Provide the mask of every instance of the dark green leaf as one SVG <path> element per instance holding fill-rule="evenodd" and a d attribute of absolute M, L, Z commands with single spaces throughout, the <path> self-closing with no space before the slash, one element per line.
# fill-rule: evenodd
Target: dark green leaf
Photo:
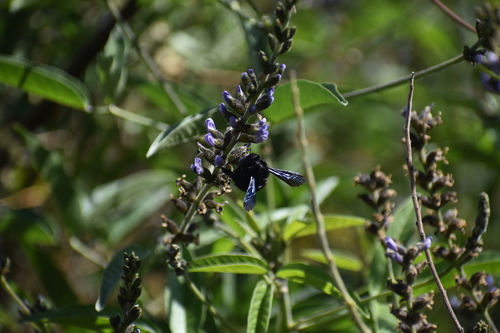
<path fill-rule="evenodd" d="M 113 332 L 113 331 L 109 323 L 109 317 L 118 314 L 123 315 L 123 310 L 107 308 L 101 312 L 97 312 L 91 305 L 75 305 L 38 313 L 21 319 L 21 322 L 38 322 L 38 321 L 88 329 L 97 332 Z M 152 324 L 143 318 L 139 318 L 134 324 L 141 329 L 141 332 L 159 332 Z"/>
<path fill-rule="evenodd" d="M 416 231 L 416 219 L 413 204 L 411 197 L 402 202 L 396 209 L 394 213 L 394 221 L 390 226 L 387 233 L 388 236 L 403 243 L 404 245 L 408 245 L 408 243 Z"/>
<path fill-rule="evenodd" d="M 269 284 L 264 280 L 259 280 L 254 290 L 251 301 L 248 315 L 247 324 L 247 333 L 264 333 L 268 332 L 269 321 L 271 313 L 274 292 L 273 289 L 274 284 Z"/>
<path fill-rule="evenodd" d="M 297 80 L 297 84 L 300 91 L 300 104 L 305 113 L 316 107 L 336 107 L 340 104 L 347 105 L 347 101 L 343 99 L 339 99 L 340 94 L 337 92 L 336 94 L 332 93 L 332 83 L 328 84 L 328 88 L 318 83 L 306 80 Z M 275 101 L 270 108 L 263 112 L 263 114 L 270 122 L 275 123 L 294 117 L 295 115 L 292 102 L 292 95 L 290 85 L 290 83 L 279 85 L 274 94 Z"/>
<path fill-rule="evenodd" d="M 277 277 L 287 279 L 299 283 L 308 285 L 320 290 L 329 295 L 333 295 L 339 297 L 340 293 L 337 288 L 333 285 L 331 276 L 323 270 L 314 266 L 302 263 L 292 263 L 286 265 L 277 272 Z"/>
<path fill-rule="evenodd" d="M 225 273 L 252 274 L 264 274 L 268 271 L 267 264 L 262 260 L 256 257 L 250 255 L 236 254 L 217 254 L 196 259 L 190 263 L 189 272 L 210 272 Z"/>
<path fill-rule="evenodd" d="M 76 109 L 90 111 L 89 98 L 89 92 L 82 82 L 71 76 L 60 69 L 35 63 L 28 60 L 21 59 L 16 57 L 0 56 L 0 82 L 9 85 L 16 87 L 25 91 L 66 106 Z"/>
<path fill-rule="evenodd" d="M 352 254 L 348 252 L 338 251 L 333 251 L 332 249 L 331 253 L 335 256 L 337 266 L 342 269 L 353 271 L 359 271 L 363 268 L 363 264 L 361 260 L 357 256 Z M 322 251 L 315 249 L 306 249 L 301 251 L 301 255 L 305 257 L 316 261 L 325 264 L 329 264 L 324 256 Z"/>
<path fill-rule="evenodd" d="M 102 280 L 98 299 L 95 305 L 96 311 L 100 312 L 105 308 L 105 304 L 108 299 L 116 286 L 120 281 L 123 271 L 124 259 L 123 261 L 124 253 L 125 252 L 129 254 L 133 252 L 142 260 L 146 258 L 147 254 L 146 249 L 138 246 L 133 245 L 122 249 L 118 251 L 113 257 L 104 271 L 102 276 Z"/>
<path fill-rule="evenodd" d="M 207 118 L 213 118 L 217 126 L 221 128 L 225 127 L 226 122 L 216 107 L 214 107 L 192 115 L 185 118 L 179 122 L 171 126 L 157 137 L 149 149 L 146 156 L 150 157 L 161 150 L 178 144 L 196 139 L 206 133 L 205 125 L 204 123 Z"/>

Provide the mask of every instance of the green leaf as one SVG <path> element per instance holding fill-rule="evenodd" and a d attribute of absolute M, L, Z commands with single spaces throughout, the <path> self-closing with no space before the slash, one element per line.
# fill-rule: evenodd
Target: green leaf
<path fill-rule="evenodd" d="M 248 316 L 247 323 L 247 333 L 263 333 L 268 332 L 268 329 L 272 306 L 274 289 L 274 284 L 268 284 L 265 280 L 260 280 L 257 284 L 254 290 L 251 301 Z"/>
<path fill-rule="evenodd" d="M 25 317 L 21 318 L 21 323 L 32 322 L 40 322 L 51 323 L 82 328 L 91 330 L 95 332 L 114 332 L 109 323 L 109 317 L 118 314 L 123 315 L 123 310 L 117 309 L 106 309 L 102 312 L 98 312 L 90 305 L 75 305 L 38 313 Z M 159 332 L 150 322 L 142 318 L 140 318 L 133 323 L 137 326 L 136 327 L 141 329 L 141 332 Z"/>
<path fill-rule="evenodd" d="M 205 125 L 204 123 L 207 118 L 212 118 L 219 127 L 223 126 L 227 123 L 216 107 L 214 107 L 192 115 L 185 118 L 179 122 L 171 126 L 161 133 L 158 136 L 148 150 L 146 157 L 151 157 L 159 151 L 175 145 L 193 140 L 206 133 Z"/>
<path fill-rule="evenodd" d="M 337 266 L 340 268 L 352 271 L 359 271 L 362 269 L 363 265 L 362 261 L 356 256 L 350 253 L 341 251 L 333 251 L 332 249 L 331 253 L 335 256 Z M 322 251 L 317 249 L 306 249 L 301 251 L 301 255 L 305 257 L 323 264 L 328 264 L 328 263 Z"/>
<path fill-rule="evenodd" d="M 326 215 L 325 214 L 324 219 L 326 231 L 328 231 L 355 226 L 364 226 L 366 222 L 366 219 L 360 217 L 336 214 Z M 316 224 L 312 222 L 294 221 L 287 226 L 284 232 L 284 236 L 283 237 L 286 241 L 296 237 L 302 237 L 307 235 L 311 235 L 316 233 Z"/>
<path fill-rule="evenodd" d="M 205 309 L 202 302 L 198 300 L 186 282 L 184 276 L 175 276 L 174 270 L 168 268 L 168 284 L 165 290 L 165 307 L 169 316 L 168 320 L 170 331 L 177 333 L 184 333 L 199 332 L 204 318 Z M 191 275 L 191 282 L 196 285 L 199 290 L 205 290 L 199 283 L 198 275 Z M 182 257 L 189 262 L 193 262 L 188 250 L 183 248 Z"/>
<path fill-rule="evenodd" d="M 133 252 L 142 260 L 146 258 L 147 250 L 143 248 L 138 246 L 133 245 L 122 249 L 117 252 L 113 257 L 104 271 L 102 276 L 102 280 L 98 299 L 95 305 L 96 311 L 100 312 L 105 308 L 105 304 L 108 299 L 113 291 L 116 285 L 120 282 L 123 271 L 124 262 L 123 258 L 125 252 L 129 254 Z"/>
<path fill-rule="evenodd" d="M 345 106 L 349 103 L 348 102 L 340 93 L 337 88 L 337 85 L 334 83 L 322 83 L 321 85 L 330 91 L 331 93 L 335 95 L 340 103 Z"/>
<path fill-rule="evenodd" d="M 262 260 L 254 256 L 239 254 L 217 254 L 199 258 L 191 262 L 190 261 L 189 272 L 209 272 L 226 273 L 249 274 L 265 274 L 268 270 L 267 264 Z"/>
<path fill-rule="evenodd" d="M 35 94 L 48 100 L 76 109 L 81 110 L 90 111 L 89 98 L 90 94 L 85 86 L 82 82 L 63 71 L 57 68 L 39 64 L 16 57 L 0 56 L 0 82 L 21 89 L 26 92 Z"/>
<path fill-rule="evenodd" d="M 286 265 L 277 272 L 277 277 L 287 279 L 299 283 L 308 285 L 320 290 L 329 295 L 340 297 L 340 293 L 337 288 L 333 285 L 331 276 L 323 270 L 314 266 L 302 263 L 291 263 Z"/>
<path fill-rule="evenodd" d="M 306 80 L 297 80 L 297 84 L 300 91 L 300 104 L 305 113 L 316 107 L 329 107 L 336 106 L 340 104 L 347 105 L 347 101 L 341 97 L 333 83 L 328 83 L 326 87 L 321 84 Z M 263 114 L 270 122 L 275 123 L 294 117 L 295 114 L 292 102 L 292 96 L 290 83 L 279 85 L 274 94 L 274 99 L 275 101 L 270 108 L 263 112 Z M 333 89 L 336 93 L 332 93 Z"/>
<path fill-rule="evenodd" d="M 414 208 L 411 196 L 399 205 L 396 209 L 394 213 L 394 220 L 388 229 L 387 236 L 399 241 L 406 246 L 416 232 L 416 220 Z"/>

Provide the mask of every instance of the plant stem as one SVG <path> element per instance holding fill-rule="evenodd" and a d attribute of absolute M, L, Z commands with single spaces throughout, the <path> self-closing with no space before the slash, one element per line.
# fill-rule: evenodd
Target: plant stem
<path fill-rule="evenodd" d="M 406 162 L 408 169 L 413 204 L 417 222 L 417 226 L 421 240 L 425 241 L 426 237 L 423 225 L 421 211 L 416 189 L 415 173 L 412 158 L 411 139 L 410 135 L 412 104 L 414 85 L 415 73 L 410 74 L 410 92 L 409 92 L 407 109 L 405 126 Z M 454 324 L 458 332 L 464 332 L 464 331 L 453 310 L 447 296 L 447 293 L 442 284 L 433 262 L 431 255 L 430 250 L 426 248 L 425 253 L 428 264 L 434 278 L 436 284 L 441 293 L 443 303 L 453 321 Z"/>
<path fill-rule="evenodd" d="M 188 273 L 186 272 L 185 271 L 183 275 L 185 279 L 185 282 L 198 299 L 204 304 L 213 316 L 217 318 L 220 322 L 222 327 L 227 331 L 236 333 L 236 332 L 229 323 L 226 322 L 220 315 L 215 308 L 206 298 L 202 293 L 192 281 Z"/>
<path fill-rule="evenodd" d="M 357 97 L 389 88 L 404 84 L 409 81 L 412 75 L 408 75 L 398 79 L 388 82 L 370 87 L 365 88 L 358 90 L 353 91 L 342 94 L 342 96 L 346 99 Z M 463 54 L 460 55 L 439 64 L 417 72 L 414 74 L 415 78 L 422 78 L 429 75 L 452 66 L 459 63 L 464 60 Z"/>
<path fill-rule="evenodd" d="M 181 117 L 187 116 L 188 112 L 186 107 L 181 100 L 170 84 L 164 76 L 148 52 L 141 47 L 135 34 L 127 21 L 123 19 L 118 9 L 111 0 L 105 0 L 105 4 L 115 19 L 118 25 L 122 28 L 125 33 L 140 57 L 146 66 L 155 77 L 157 79 L 160 86 L 165 92 L 175 106 Z"/>
<path fill-rule="evenodd" d="M 1 285 L 13 300 L 17 303 L 19 307 L 19 311 L 21 312 L 21 316 L 24 317 L 28 316 L 32 314 L 30 309 L 27 306 L 12 289 L 6 279 L 4 275 L 0 275 L 0 283 Z M 37 322 L 30 322 L 31 325 L 37 330 L 41 332 L 46 333 L 48 332 L 47 328 L 43 323 Z"/>
<path fill-rule="evenodd" d="M 292 72 L 290 77 L 293 104 L 297 119 L 297 138 L 298 144 L 301 154 L 302 163 L 304 167 L 307 181 L 311 197 L 311 207 L 317 228 L 317 233 L 320 243 L 321 249 L 328 263 L 330 273 L 336 286 L 340 291 L 344 303 L 350 312 L 354 322 L 360 332 L 371 332 L 362 319 L 360 314 L 357 309 L 354 301 L 349 294 L 338 269 L 335 258 L 332 254 L 329 246 L 324 223 L 324 218 L 320 210 L 318 201 L 316 195 L 316 187 L 314 175 L 312 168 L 307 157 L 307 140 L 305 134 L 305 130 L 303 118 L 303 111 L 300 105 L 299 95 L 300 93 L 297 85 L 295 72 Z"/>
<path fill-rule="evenodd" d="M 474 33 L 476 33 L 476 29 L 471 25 L 442 3 L 438 0 L 430 0 L 438 7 L 447 15 L 452 19 L 467 29 Z"/>

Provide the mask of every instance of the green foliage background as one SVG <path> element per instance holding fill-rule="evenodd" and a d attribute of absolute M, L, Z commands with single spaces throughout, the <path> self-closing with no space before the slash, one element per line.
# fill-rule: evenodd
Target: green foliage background
<path fill-rule="evenodd" d="M 89 44 L 110 18 L 105 4 L 100 1 L 41 1 L 15 0 L 0 2 L 0 53 L 65 70 L 81 80 L 91 99 L 79 110 L 44 102 L 38 95 L 4 84 L 0 88 L 0 252 L 13 260 L 9 279 L 28 300 L 43 294 L 54 308 L 77 303 L 92 306 L 98 298 L 103 268 L 115 254 L 131 244 L 150 250 L 142 300 L 149 320 L 162 330 L 168 331 L 163 300 L 164 286 L 176 280 L 167 275 L 160 245 L 163 235 L 159 215 L 178 217 L 169 202 L 169 195 L 176 192 L 175 179 L 183 174 L 193 175 L 189 168 L 197 151 L 194 141 L 182 143 L 146 158 L 147 150 L 165 124 L 174 124 L 185 116 L 219 104 L 222 90 L 233 92 L 242 71 L 256 66 L 251 37 L 259 30 L 250 24 L 242 25 L 237 15 L 217 1 L 175 0 L 139 0 L 135 14 L 129 21 L 142 46 L 149 52 L 185 105 L 187 114 L 182 115 L 161 89 L 120 29 L 114 28 L 105 47 L 85 66 L 83 58 L 90 50 Z M 292 51 L 279 58 L 301 78 L 317 82 L 335 82 L 341 94 L 389 81 L 460 55 L 464 45 L 472 45 L 478 38 L 452 21 L 429 1 L 305 1 L 301 1 L 291 22 L 298 27 Z M 408 84 L 399 87 L 350 99 L 345 107 L 340 104 L 308 110 L 306 121 L 311 158 L 318 181 L 336 179 L 339 185 L 322 203 L 323 212 L 369 217 L 371 213 L 356 197 L 360 190 L 352 185 L 357 172 L 369 172 L 377 165 L 392 175 L 399 203 L 409 196 L 409 183 L 402 168 L 406 155 L 401 141 L 404 120 L 400 113 L 407 103 Z M 480 81 L 478 71 L 465 61 L 447 70 L 417 81 L 413 105 L 417 111 L 432 103 L 435 111 L 441 110 L 444 123 L 431 132 L 433 145 L 450 148 L 445 171 L 454 174 L 460 216 L 473 226 L 479 192 L 486 191 L 491 199 L 492 217 L 484 248 L 497 251 L 500 161 L 499 148 L 500 123 L 498 97 L 486 92 Z M 239 304 L 239 298 L 249 300 L 257 278 L 223 274 L 212 296 L 215 306 L 224 304 L 221 313 L 243 328 L 249 304 Z M 298 150 L 294 146 L 296 124 L 293 118 L 270 126 L 271 138 L 260 151 L 273 166 L 300 171 Z M 258 211 L 308 202 L 306 188 L 291 191 L 275 183 L 259 196 Z M 329 233 L 333 249 L 351 253 L 366 264 L 361 227 Z M 213 230 L 203 226 L 198 254 L 230 251 L 235 245 Z M 18 330 L 15 306 L 0 289 L 0 331 Z M 449 6 L 468 22 L 475 22 L 474 7 L 483 1 L 450 1 Z M 314 236 L 295 241 L 290 257 L 304 260 L 300 250 L 314 247 Z M 136 115 L 152 119 L 151 126 L 138 124 L 129 112 L 118 116 L 105 107 L 111 103 Z M 362 271 L 344 271 L 353 287 L 364 282 L 367 266 Z M 274 1 L 256 1 L 264 14 L 273 10 Z M 232 202 L 224 215 L 228 219 L 237 214 Z M 328 306 L 331 301 L 319 298 L 311 302 Z M 242 1 L 242 13 L 251 13 L 246 2 Z M 242 193 L 235 192 L 230 198 L 242 200 Z M 0 78 L 8 75 L 0 66 Z M 304 314 L 311 304 L 303 303 Z M 235 295 L 235 285 L 242 286 Z"/>

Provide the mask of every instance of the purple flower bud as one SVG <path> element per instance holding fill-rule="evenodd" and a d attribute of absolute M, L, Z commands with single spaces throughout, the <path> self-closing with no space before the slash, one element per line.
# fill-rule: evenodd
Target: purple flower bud
<path fill-rule="evenodd" d="M 432 243 L 432 237 L 428 236 L 430 237 L 427 237 L 425 241 L 423 242 L 424 246 L 424 250 L 428 250 L 430 247 Z"/>
<path fill-rule="evenodd" d="M 392 238 L 388 237 L 387 236 L 384 240 L 387 248 L 392 250 L 393 251 L 397 252 L 398 250 L 397 244 Z"/>
<path fill-rule="evenodd" d="M 275 88 L 274 90 L 274 88 L 270 88 L 266 93 L 266 95 L 271 96 L 273 96 Z"/>
<path fill-rule="evenodd" d="M 254 143 L 261 143 L 268 139 L 269 133 L 270 132 L 263 130 L 265 131 L 259 131 L 256 135 L 254 141 Z"/>
<path fill-rule="evenodd" d="M 197 157 L 194 160 L 194 164 L 191 164 L 190 168 L 194 171 L 194 173 L 198 175 L 202 175 L 204 170 L 203 171 L 202 162 L 201 158 Z"/>
<path fill-rule="evenodd" d="M 286 68 L 286 65 L 285 64 L 281 64 L 278 69 L 277 73 L 283 75 L 284 72 Z"/>
<path fill-rule="evenodd" d="M 394 261 L 399 264 L 403 263 L 404 262 L 404 258 L 398 253 L 397 252 L 393 252 L 389 250 L 385 254 L 386 257 Z"/>
<path fill-rule="evenodd" d="M 252 114 L 255 114 L 257 111 L 257 107 L 255 104 L 253 105 L 249 108 L 249 112 Z"/>
<path fill-rule="evenodd" d="M 212 134 L 209 133 L 204 136 L 204 138 L 205 142 L 209 145 L 213 147 L 217 146 L 216 145 L 215 139 Z"/>
<path fill-rule="evenodd" d="M 231 116 L 229 119 L 230 124 L 233 128 L 237 128 L 238 126 L 238 122 L 236 117 L 235 116 Z"/>
<path fill-rule="evenodd" d="M 246 100 L 245 99 L 245 95 L 241 87 L 240 86 L 239 84 L 236 89 L 236 96 L 242 101 Z"/>
<path fill-rule="evenodd" d="M 220 168 L 224 166 L 225 162 L 224 160 L 220 155 L 216 155 L 214 160 L 214 164 L 215 166 Z"/>
<path fill-rule="evenodd" d="M 226 104 L 231 105 L 233 102 L 233 98 L 229 92 L 225 91 L 222 94 L 222 96 Z"/>
<path fill-rule="evenodd" d="M 224 103 L 220 103 L 222 104 L 219 104 L 219 110 L 223 116 L 223 117 L 227 119 L 231 116 L 232 116 L 232 113 L 229 111 Z"/>
<path fill-rule="evenodd" d="M 216 126 L 212 118 L 209 118 L 205 120 L 205 123 L 206 131 L 209 133 L 215 130 L 216 132 Z"/>

